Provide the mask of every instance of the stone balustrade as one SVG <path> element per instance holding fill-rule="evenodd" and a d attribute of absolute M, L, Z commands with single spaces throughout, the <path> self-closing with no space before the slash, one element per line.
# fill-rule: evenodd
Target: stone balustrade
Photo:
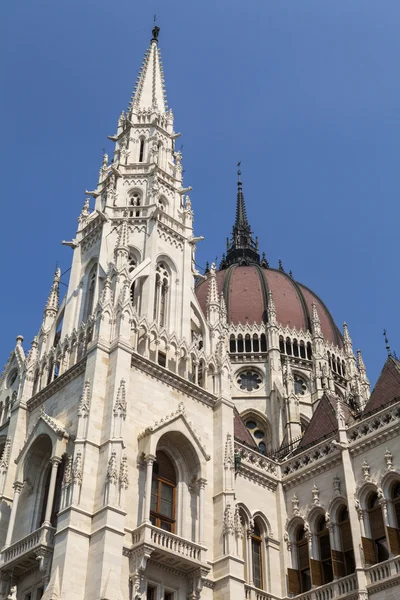
<path fill-rule="evenodd" d="M 318 587 L 299 595 L 293 596 L 297 600 L 333 600 L 339 598 L 342 600 L 353 600 L 357 595 L 358 589 L 357 578 L 355 574 L 335 580 L 328 584 Z"/>
<path fill-rule="evenodd" d="M 393 577 L 399 576 L 400 572 L 400 557 L 398 556 L 388 560 L 372 566 L 365 569 L 368 583 L 370 585 L 378 583 L 384 580 L 387 580 Z"/>
<path fill-rule="evenodd" d="M 30 568 L 32 564 L 37 564 L 41 549 L 48 553 L 54 549 L 54 538 L 55 528 L 44 525 L 42 527 L 34 531 L 28 535 L 14 543 L 8 547 L 3 549 L 0 556 L 0 568 L 7 570 L 11 569 L 15 572 L 23 571 Z"/>
<path fill-rule="evenodd" d="M 170 563 L 176 565 L 178 560 L 181 570 L 187 571 L 191 569 L 195 566 L 201 566 L 203 557 L 206 548 L 192 541 L 154 526 L 148 523 L 144 523 L 132 533 L 132 540 L 133 550 L 143 545 L 147 548 L 152 548 L 152 559 L 162 564 L 168 565 Z"/>

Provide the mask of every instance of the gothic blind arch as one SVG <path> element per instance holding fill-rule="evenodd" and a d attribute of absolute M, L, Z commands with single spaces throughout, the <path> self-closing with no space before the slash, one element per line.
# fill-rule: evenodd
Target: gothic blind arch
<path fill-rule="evenodd" d="M 98 262 L 97 261 L 95 263 L 88 267 L 85 285 L 85 291 L 84 308 L 82 320 L 84 323 L 90 317 L 93 311 L 96 290 Z"/>
<path fill-rule="evenodd" d="M 134 188 L 128 191 L 128 208 L 130 217 L 140 217 L 140 208 L 143 204 L 143 194 L 141 189 L 137 188 Z"/>
<path fill-rule="evenodd" d="M 171 301 L 171 287 L 173 272 L 177 270 L 171 268 L 171 261 L 165 257 L 163 255 L 157 259 L 155 281 L 154 297 L 153 320 L 163 327 L 167 328 L 169 324 L 169 316 Z"/>

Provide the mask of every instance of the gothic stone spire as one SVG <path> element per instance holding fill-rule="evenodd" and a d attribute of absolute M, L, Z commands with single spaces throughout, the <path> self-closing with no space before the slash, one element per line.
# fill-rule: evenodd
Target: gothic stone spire
<path fill-rule="evenodd" d="M 155 26 L 152 32 L 152 38 L 148 49 L 145 54 L 140 72 L 135 86 L 129 111 L 136 110 L 154 110 L 160 113 L 167 113 L 167 107 L 164 78 L 161 56 L 158 44 L 159 27 Z"/>
<path fill-rule="evenodd" d="M 238 186 L 235 223 L 233 227 L 231 239 L 228 243 L 226 259 L 226 266 L 236 263 L 243 264 L 255 263 L 259 264 L 260 258 L 258 251 L 258 241 L 253 239 L 251 228 L 248 222 L 241 178 L 241 171 L 238 167 Z M 240 162 L 237 166 L 240 167 Z"/>

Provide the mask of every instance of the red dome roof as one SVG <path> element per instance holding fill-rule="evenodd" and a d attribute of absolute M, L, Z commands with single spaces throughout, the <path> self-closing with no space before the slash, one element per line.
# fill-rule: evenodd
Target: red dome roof
<path fill-rule="evenodd" d="M 264 267 L 254 264 L 244 266 L 234 265 L 216 272 L 218 290 L 219 294 L 223 291 L 228 313 L 228 320 L 234 324 L 263 323 L 267 308 L 268 291 L 272 292 L 277 314 L 277 320 L 283 327 L 287 326 L 305 331 L 311 331 L 311 321 L 312 303 L 316 304 L 324 339 L 342 347 L 342 337 L 324 303 L 310 290 L 304 285 L 294 281 L 290 276 L 281 271 Z M 203 311 L 206 315 L 206 304 L 208 292 L 209 280 L 204 280 L 196 286 L 196 294 Z"/>

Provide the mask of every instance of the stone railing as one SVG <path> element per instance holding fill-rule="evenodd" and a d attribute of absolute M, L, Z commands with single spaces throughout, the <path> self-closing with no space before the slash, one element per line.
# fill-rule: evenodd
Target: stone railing
<path fill-rule="evenodd" d="M 132 533 L 132 543 L 134 547 L 140 545 L 152 546 L 154 549 L 163 553 L 178 555 L 185 561 L 189 561 L 192 563 L 200 563 L 202 559 L 202 553 L 206 550 L 203 546 L 172 533 L 163 530 L 148 523 L 144 523 Z"/>
<path fill-rule="evenodd" d="M 356 597 L 358 588 L 357 583 L 357 576 L 354 574 L 348 576 L 331 582 L 331 583 L 318 587 L 299 595 L 293 596 L 296 600 L 333 600 L 339 597 L 344 600 Z"/>
<path fill-rule="evenodd" d="M 327 457 L 335 452 L 339 455 L 337 447 L 332 444 L 332 440 L 327 439 L 312 447 L 296 454 L 293 458 L 286 461 L 282 466 L 282 476 L 288 476 L 294 474 L 304 468 L 309 468 L 311 464 L 321 460 L 326 461 Z"/>
<path fill-rule="evenodd" d="M 245 585 L 245 599 L 248 600 L 273 600 L 277 597 L 271 595 L 267 592 L 261 590 L 253 586 L 247 585 Z"/>
<path fill-rule="evenodd" d="M 377 583 L 399 575 L 400 573 L 400 557 L 396 557 L 372 566 L 365 569 L 368 583 L 369 585 Z"/>
<path fill-rule="evenodd" d="M 6 548 L 1 553 L 0 566 L 3 567 L 12 562 L 14 562 L 40 547 L 44 547 L 52 550 L 54 546 L 54 538 L 55 528 L 45 525 L 38 529 Z"/>
<path fill-rule="evenodd" d="M 389 425 L 393 425 L 398 424 L 400 417 L 400 406 L 398 402 L 364 419 L 356 425 L 348 429 L 348 437 L 351 444 L 371 434 L 376 438 L 376 431 Z"/>

